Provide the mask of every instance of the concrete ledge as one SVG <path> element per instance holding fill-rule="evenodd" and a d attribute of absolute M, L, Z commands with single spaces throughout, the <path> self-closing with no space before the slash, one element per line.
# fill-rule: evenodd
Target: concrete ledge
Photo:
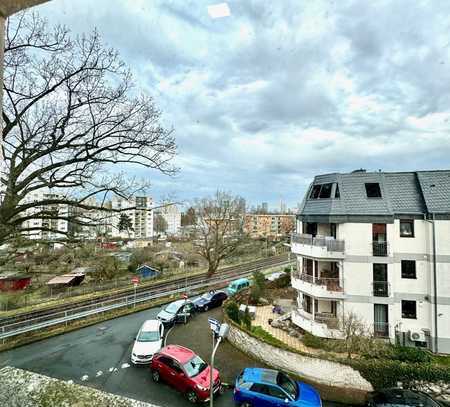
<path fill-rule="evenodd" d="M 92 406 L 101 407 L 159 407 L 156 405 L 120 396 L 115 395 L 91 388 L 48 377 L 43 375 L 8 366 L 0 369 L 0 406 L 9 407 L 84 407 Z"/>
<path fill-rule="evenodd" d="M 346 365 L 340 363 L 322 359 L 315 357 L 310 357 L 302 355 L 270 345 L 254 337 L 239 329 L 234 324 L 230 326 L 230 332 L 227 339 L 237 348 L 247 354 L 276 369 L 283 370 L 312 384 L 317 387 L 324 399 L 334 401 L 355 404 L 364 404 L 368 393 L 374 390 L 372 386 L 366 379 L 364 379 L 358 371 Z"/>

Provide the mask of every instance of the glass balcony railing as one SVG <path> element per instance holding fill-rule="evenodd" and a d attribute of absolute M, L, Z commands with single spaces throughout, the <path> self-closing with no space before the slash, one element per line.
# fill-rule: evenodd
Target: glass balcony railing
<path fill-rule="evenodd" d="M 338 240 L 328 236 L 327 237 L 323 236 L 313 236 L 309 234 L 301 234 L 295 233 L 291 235 L 291 242 L 300 244 L 320 247 L 324 247 L 330 252 L 344 252 L 345 248 L 345 242 L 342 240 Z"/>
<path fill-rule="evenodd" d="M 389 297 L 390 293 L 390 286 L 389 282 L 385 281 L 375 281 L 372 283 L 373 291 L 373 295 L 377 297 Z"/>
<path fill-rule="evenodd" d="M 388 243 L 386 242 L 372 242 L 372 246 L 373 256 L 384 257 L 388 256 Z"/>

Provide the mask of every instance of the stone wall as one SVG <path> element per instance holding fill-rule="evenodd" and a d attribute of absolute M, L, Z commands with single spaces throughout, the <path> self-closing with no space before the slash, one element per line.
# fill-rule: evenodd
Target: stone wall
<path fill-rule="evenodd" d="M 51 406 L 66 407 L 89 407 L 93 406 L 100 407 L 159 407 L 155 405 L 107 393 L 91 388 L 52 378 L 20 369 L 7 366 L 0 370 L 0 406 L 41 407 Z"/>
<path fill-rule="evenodd" d="M 329 389 L 326 393 L 334 395 L 327 398 L 321 393 L 324 399 L 346 402 L 353 402 L 358 405 L 363 402 L 368 392 L 373 391 L 372 385 L 365 379 L 361 375 L 358 371 L 346 365 L 317 358 L 305 356 L 275 347 L 259 340 L 249 335 L 231 324 L 228 339 L 233 345 L 249 355 L 274 368 L 282 370 L 302 378 L 316 386 L 321 390 L 320 385 L 324 386 Z M 343 394 L 346 397 L 340 397 L 339 394 Z"/>

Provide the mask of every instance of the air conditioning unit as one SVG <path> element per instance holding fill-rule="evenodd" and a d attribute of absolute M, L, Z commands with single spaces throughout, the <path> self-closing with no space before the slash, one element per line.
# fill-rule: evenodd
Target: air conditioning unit
<path fill-rule="evenodd" d="M 410 330 L 409 332 L 409 336 L 411 341 L 420 342 L 426 342 L 426 340 L 425 333 L 421 330 Z"/>

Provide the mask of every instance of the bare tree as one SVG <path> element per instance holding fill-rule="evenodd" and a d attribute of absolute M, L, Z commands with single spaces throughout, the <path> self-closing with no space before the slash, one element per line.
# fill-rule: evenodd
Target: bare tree
<path fill-rule="evenodd" d="M 61 219 L 92 226 L 86 217 L 71 217 L 70 212 L 63 214 L 54 208 L 62 204 L 87 211 L 99 207 L 110 210 L 103 205 L 107 194 L 114 193 L 126 197 L 143 190 L 148 185 L 126 177 L 118 170 L 129 164 L 157 170 L 165 174 L 172 174 L 177 170 L 170 164 L 177 148 L 171 131 L 160 126 L 160 113 L 151 97 L 140 93 L 134 84 L 131 74 L 114 49 L 108 48 L 103 44 L 97 32 L 73 38 L 65 27 L 58 26 L 52 29 L 36 14 L 22 13 L 8 20 L 6 30 L 5 55 L 3 129 L 1 147 L 4 159 L 0 182 L 0 244 L 22 233 L 34 231 L 54 231 L 49 221 L 37 226 L 33 225 L 24 226 L 24 222 L 31 219 Z M 30 199 L 38 191 L 50 191 L 51 193 Z M 92 204 L 92 197 L 104 199 L 100 204 Z"/>
<path fill-rule="evenodd" d="M 345 347 L 346 352 L 349 359 L 352 357 L 352 354 L 362 351 L 366 347 L 369 342 L 371 343 L 373 339 L 373 336 L 367 326 L 364 322 L 359 316 L 352 312 L 349 312 L 343 316 L 340 321 L 340 326 L 343 336 Z"/>
<path fill-rule="evenodd" d="M 197 253 L 203 257 L 208 263 L 208 275 L 211 276 L 216 272 L 221 262 L 233 254 L 242 241 L 243 237 L 243 216 L 240 205 L 240 197 L 231 195 L 221 191 L 217 191 L 213 197 L 200 199 L 193 206 L 195 213 L 196 224 L 195 224 L 197 235 L 201 239 L 197 246 Z"/>

